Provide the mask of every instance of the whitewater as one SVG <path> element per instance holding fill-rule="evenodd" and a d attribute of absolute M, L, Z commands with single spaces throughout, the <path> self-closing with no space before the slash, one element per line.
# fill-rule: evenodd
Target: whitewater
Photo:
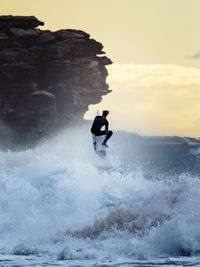
<path fill-rule="evenodd" d="M 79 127 L 73 127 L 62 132 L 56 136 L 39 144 L 36 148 L 17 152 L 0 152 L 0 266 L 103 266 L 200 266 L 200 182 L 199 177 L 185 172 L 175 175 L 166 175 L 160 174 L 155 177 L 144 175 L 141 163 L 129 163 L 126 158 L 134 158 L 134 152 L 130 147 L 129 140 L 124 140 L 121 134 L 114 134 L 110 142 L 106 160 L 99 158 L 93 151 L 91 136 L 86 124 Z M 125 149 L 120 147 L 123 142 Z"/>

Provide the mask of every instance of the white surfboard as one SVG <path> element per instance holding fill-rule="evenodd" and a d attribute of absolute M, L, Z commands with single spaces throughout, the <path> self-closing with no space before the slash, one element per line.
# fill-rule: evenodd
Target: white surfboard
<path fill-rule="evenodd" d="M 106 147 L 101 145 L 103 144 L 102 143 L 106 137 L 106 135 L 98 136 L 94 136 L 96 135 L 92 134 L 92 137 L 94 149 L 97 154 L 101 157 L 105 157 L 106 155 Z M 100 116 L 100 112 L 98 110 L 95 115 L 95 117 L 96 119 L 96 116 Z M 101 130 L 105 130 L 105 126 L 103 126 L 102 125 Z"/>

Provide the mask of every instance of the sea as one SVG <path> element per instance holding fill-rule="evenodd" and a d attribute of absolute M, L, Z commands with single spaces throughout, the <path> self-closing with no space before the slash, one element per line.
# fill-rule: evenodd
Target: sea
<path fill-rule="evenodd" d="M 43 266 L 104 267 L 179 266 L 200 266 L 200 147 L 180 143 L 172 139 L 165 141 L 158 139 L 144 138 L 131 133 L 121 132 L 115 132 L 108 143 L 109 147 L 105 158 L 101 158 L 94 152 L 91 135 L 87 127 L 85 125 L 78 127 L 72 127 L 61 132 L 56 136 L 43 141 L 34 148 L 23 151 L 0 151 L 0 267 Z"/>

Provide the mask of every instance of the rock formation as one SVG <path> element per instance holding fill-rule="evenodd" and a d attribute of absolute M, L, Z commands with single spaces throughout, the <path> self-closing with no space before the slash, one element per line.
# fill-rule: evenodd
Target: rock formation
<path fill-rule="evenodd" d="M 74 118 L 79 119 L 83 118 L 83 114 L 87 111 L 88 105 L 97 103 L 101 101 L 101 97 L 110 91 L 106 82 L 107 71 L 105 65 L 113 63 L 104 55 L 102 44 L 90 38 L 90 35 L 82 31 L 69 29 L 52 32 L 48 30 L 41 30 L 36 27 L 41 26 L 45 24 L 32 16 L 28 17 L 22 16 L 0 16 L 0 115 L 0 131 L 1 145 L 10 143 L 11 148 L 14 144 L 17 146 L 21 144 L 29 145 L 34 143 L 38 140 L 57 129 L 64 127 Z"/>

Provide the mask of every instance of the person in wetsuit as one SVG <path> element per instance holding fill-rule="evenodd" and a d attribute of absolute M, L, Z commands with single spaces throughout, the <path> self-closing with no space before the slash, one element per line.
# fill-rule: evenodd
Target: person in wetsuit
<path fill-rule="evenodd" d="M 107 129 L 109 124 L 107 119 L 106 118 L 109 113 L 109 111 L 108 110 L 104 110 L 102 114 L 102 116 L 96 116 L 93 122 L 91 129 L 91 133 L 97 136 L 106 135 L 106 137 L 103 142 L 102 145 L 106 147 L 110 147 L 107 144 L 108 139 L 112 136 L 113 132 Z M 105 126 L 105 130 L 101 130 L 102 126 Z"/>

